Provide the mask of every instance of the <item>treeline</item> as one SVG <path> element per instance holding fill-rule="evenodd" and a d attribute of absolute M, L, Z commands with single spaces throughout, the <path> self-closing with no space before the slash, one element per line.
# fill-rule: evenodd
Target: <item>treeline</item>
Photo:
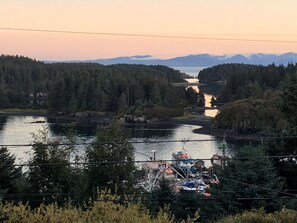
<path fill-rule="evenodd" d="M 125 65 L 125 64 L 106 66 L 88 63 L 69 63 L 47 64 L 23 57 L 15 56 L 0 56 L 0 108 L 46 108 L 52 111 L 59 111 L 72 113 L 80 111 L 121 112 L 128 112 L 132 113 L 138 108 L 142 106 L 176 107 L 190 103 L 191 99 L 188 100 L 185 89 L 171 86 L 170 83 L 184 81 L 180 72 L 164 66 Z"/>
<path fill-rule="evenodd" d="M 205 69 L 199 73 L 199 79 L 202 83 L 222 81 L 224 86 L 218 98 L 221 102 L 231 102 L 239 99 L 243 99 L 251 97 L 257 98 L 261 98 L 267 91 L 274 91 L 279 89 L 280 85 L 285 78 L 289 73 L 293 73 L 297 71 L 297 66 L 293 64 L 289 64 L 287 67 L 281 65 L 279 66 L 274 65 L 274 64 L 266 66 L 256 65 L 232 64 L 223 64 L 225 65 L 220 65 L 210 68 Z"/>
<path fill-rule="evenodd" d="M 223 65 L 218 65 L 208 68 L 204 69 L 200 71 L 198 77 L 200 82 L 203 83 L 223 82 L 226 82 L 228 77 L 234 74 L 242 73 L 243 71 L 248 72 L 255 70 L 256 67 L 261 67 L 257 65 L 236 64 L 221 64 Z"/>
<path fill-rule="evenodd" d="M 241 133 L 255 133 L 261 131 L 264 133 L 268 134 L 276 129 L 283 129 L 286 125 L 286 120 L 283 113 L 278 108 L 279 97 L 274 94 L 270 94 L 270 98 L 254 99 L 243 99 L 228 103 L 221 107 L 219 111 L 214 120 L 215 127 L 223 129 L 235 130 Z"/>
<path fill-rule="evenodd" d="M 291 101 L 284 106 L 281 96 L 287 89 L 286 87 L 290 81 L 290 76 L 297 74 L 297 65 L 291 64 L 287 66 L 277 66 L 273 65 L 265 66 L 254 65 L 234 64 L 226 64 L 224 65 L 219 65 L 215 67 L 203 70 L 199 76 L 201 75 L 203 81 L 208 81 L 212 78 L 223 82 L 223 87 L 214 104 L 225 104 L 221 109 L 215 119 L 215 126 L 219 128 L 230 129 L 236 130 L 245 133 L 252 133 L 262 131 L 266 132 L 281 129 L 286 125 L 286 119 L 283 110 L 287 109 L 284 107 L 291 107 L 291 103 L 295 102 L 288 97 L 286 98 Z"/>

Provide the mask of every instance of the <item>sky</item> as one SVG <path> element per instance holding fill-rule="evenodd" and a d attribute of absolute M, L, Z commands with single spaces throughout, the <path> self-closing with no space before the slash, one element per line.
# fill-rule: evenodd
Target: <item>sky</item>
<path fill-rule="evenodd" d="M 159 58 L 168 58 L 191 54 L 207 53 L 216 55 L 242 53 L 274 53 L 297 52 L 297 0 L 291 0 L 158 0 L 25 0 L 0 0 L 0 54 L 17 55 L 22 55 L 41 60 L 66 60 L 108 58 L 121 56 L 144 55 L 152 55 Z M 131 34 L 188 37 L 233 39 L 234 40 L 218 40 L 122 36 L 64 33 L 37 32 L 6 30 L 2 28 L 32 29 L 105 33 L 120 33 Z M 276 40 L 285 42 L 241 41 L 235 39 L 268 40 Z"/>

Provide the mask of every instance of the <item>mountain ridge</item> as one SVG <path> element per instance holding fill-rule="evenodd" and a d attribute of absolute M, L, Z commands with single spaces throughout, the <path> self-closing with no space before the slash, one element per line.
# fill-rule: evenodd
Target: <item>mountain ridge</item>
<path fill-rule="evenodd" d="M 155 57 L 151 55 L 145 55 L 125 56 L 112 58 L 102 59 L 87 60 L 67 61 L 46 61 L 47 63 L 60 62 L 82 62 L 97 63 L 105 65 L 120 64 L 132 64 L 155 65 L 163 65 L 171 67 L 209 67 L 221 64 L 236 63 L 250 64 L 261 65 L 267 65 L 271 64 L 282 65 L 280 64 L 286 65 L 289 63 L 297 63 L 297 53 L 288 52 L 281 54 L 265 54 L 261 53 L 247 54 L 229 54 L 221 55 L 199 54 L 194 54 L 188 55 L 165 59 L 160 59 Z"/>

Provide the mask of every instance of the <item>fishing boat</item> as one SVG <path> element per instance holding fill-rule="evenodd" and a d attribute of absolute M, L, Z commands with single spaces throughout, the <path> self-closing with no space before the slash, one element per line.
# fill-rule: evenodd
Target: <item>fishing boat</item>
<path fill-rule="evenodd" d="M 178 188 L 180 192 L 193 192 L 204 195 L 205 194 L 209 194 L 206 191 L 206 189 L 210 187 L 210 186 L 203 181 L 203 179 L 195 179 L 193 180 L 186 180 L 178 184 L 177 185 L 176 187 Z"/>
<path fill-rule="evenodd" d="M 187 178 L 187 177 L 191 177 L 194 178 L 198 176 L 200 171 L 203 169 L 204 165 L 204 161 L 202 160 L 196 160 L 192 159 L 190 155 L 187 152 L 183 151 L 178 151 L 177 153 L 173 153 L 172 156 L 172 160 L 173 158 L 172 164 L 173 168 L 177 171 L 182 175 Z"/>

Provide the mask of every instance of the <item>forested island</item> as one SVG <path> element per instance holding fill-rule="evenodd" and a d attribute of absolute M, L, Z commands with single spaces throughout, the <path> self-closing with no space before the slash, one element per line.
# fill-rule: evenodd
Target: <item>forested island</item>
<path fill-rule="evenodd" d="M 126 114 L 151 118 L 155 117 L 165 119 L 183 115 L 183 107 L 197 104 L 199 95 L 190 88 L 189 89 L 174 87 L 170 83 L 179 82 L 184 82 L 183 76 L 180 72 L 164 66 L 153 66 L 120 64 L 116 65 L 104 66 L 99 64 L 85 63 L 64 63 L 48 64 L 19 56 L 6 56 L 2 55 L 0 58 L 0 108 L 19 108 L 23 109 L 27 108 L 38 109 L 42 108 L 46 109 L 50 112 L 58 112 L 66 114 L 73 114 L 77 112 L 94 111 L 98 114 Z"/>
<path fill-rule="evenodd" d="M 295 83 L 297 68 L 297 64 L 288 64 L 287 66 L 279 65 L 281 66 L 271 65 L 266 66 L 256 65 L 232 64 L 225 64 L 206 69 L 200 72 L 199 79 L 201 83 L 220 82 L 223 86 L 223 88 L 214 104 L 226 104 L 220 110 L 219 114 L 215 117 L 215 126 L 219 128 L 237 130 L 241 132 L 246 132 L 253 133 L 261 131 L 266 132 L 273 129 L 281 129 L 290 122 L 296 101 L 296 94 L 288 93 L 296 83 Z"/>

